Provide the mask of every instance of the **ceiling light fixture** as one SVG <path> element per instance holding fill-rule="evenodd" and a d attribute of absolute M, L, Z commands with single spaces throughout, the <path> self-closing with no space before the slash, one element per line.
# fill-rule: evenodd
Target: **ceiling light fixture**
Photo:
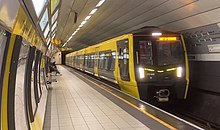
<path fill-rule="evenodd" d="M 56 33 L 54 33 L 52 37 L 52 39 L 54 39 L 56 35 Z"/>
<path fill-rule="evenodd" d="M 92 16 L 98 9 L 105 1 L 106 0 L 100 0 L 96 6 L 96 8 L 91 11 L 87 17 L 86 15 L 86 17 L 74 32 L 64 44 L 62 47 L 66 46 L 66 45 L 72 38 L 80 29 L 81 28 L 82 28 L 87 21 L 91 18 L 91 14 Z"/>
<path fill-rule="evenodd" d="M 90 15 L 86 17 L 85 20 L 86 21 L 90 19 L 91 17 L 91 15 Z"/>
<path fill-rule="evenodd" d="M 100 7 L 105 1 L 106 0 L 100 0 L 98 4 L 97 3 L 96 7 Z"/>
<path fill-rule="evenodd" d="M 66 41 L 62 47 L 64 47 L 67 43 Z"/>
<path fill-rule="evenodd" d="M 82 23 L 80 26 L 79 24 L 79 28 L 83 27 Z"/>
<path fill-rule="evenodd" d="M 155 32 L 151 34 L 153 35 L 151 36 L 158 36 L 162 35 L 162 33 L 156 32 Z"/>
<path fill-rule="evenodd" d="M 83 25 L 88 21 L 84 21 L 80 24 Z"/>
<path fill-rule="evenodd" d="M 96 8 L 94 9 L 90 12 L 90 15 L 94 14 L 98 9 Z"/>

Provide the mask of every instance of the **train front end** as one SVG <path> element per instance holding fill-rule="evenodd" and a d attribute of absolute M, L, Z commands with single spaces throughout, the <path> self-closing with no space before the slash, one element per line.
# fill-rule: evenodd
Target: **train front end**
<path fill-rule="evenodd" d="M 185 44 L 181 35 L 177 34 L 164 34 L 156 32 L 156 33 L 152 32 L 151 35 L 134 35 L 134 54 L 135 58 L 134 59 L 136 75 L 136 79 L 138 87 L 140 98 L 147 101 L 168 102 L 176 101 L 178 99 L 185 99 L 187 94 L 188 86 L 188 64 L 186 52 Z"/>

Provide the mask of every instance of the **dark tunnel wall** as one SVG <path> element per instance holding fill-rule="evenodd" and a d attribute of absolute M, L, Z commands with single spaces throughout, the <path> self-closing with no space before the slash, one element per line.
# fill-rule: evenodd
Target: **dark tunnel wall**
<path fill-rule="evenodd" d="M 62 51 L 62 55 L 61 60 L 62 58 L 61 64 L 64 65 L 65 65 L 66 55 L 67 54 L 73 51 Z"/>
<path fill-rule="evenodd" d="M 188 56 L 189 60 L 190 76 L 190 80 L 189 91 L 185 108 L 189 113 L 197 117 L 207 121 L 207 120 L 214 124 L 220 125 L 220 110 L 219 112 L 220 104 L 220 27 L 216 24 L 210 25 L 181 32 L 184 36 L 187 48 Z"/>

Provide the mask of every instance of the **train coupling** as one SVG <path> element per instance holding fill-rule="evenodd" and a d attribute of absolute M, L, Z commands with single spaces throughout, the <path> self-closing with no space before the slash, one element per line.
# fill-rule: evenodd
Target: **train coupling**
<path fill-rule="evenodd" d="M 155 99 L 156 97 L 158 101 L 161 102 L 165 102 L 169 101 L 170 91 L 167 89 L 161 89 L 157 91 L 156 94 Z"/>

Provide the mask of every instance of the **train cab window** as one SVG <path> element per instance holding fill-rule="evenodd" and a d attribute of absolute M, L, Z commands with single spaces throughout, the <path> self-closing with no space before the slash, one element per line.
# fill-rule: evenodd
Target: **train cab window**
<path fill-rule="evenodd" d="M 152 45 L 151 41 L 146 41 L 142 40 L 144 41 L 139 41 L 138 46 L 139 44 L 139 60 L 142 65 L 153 65 L 153 60 Z"/>

